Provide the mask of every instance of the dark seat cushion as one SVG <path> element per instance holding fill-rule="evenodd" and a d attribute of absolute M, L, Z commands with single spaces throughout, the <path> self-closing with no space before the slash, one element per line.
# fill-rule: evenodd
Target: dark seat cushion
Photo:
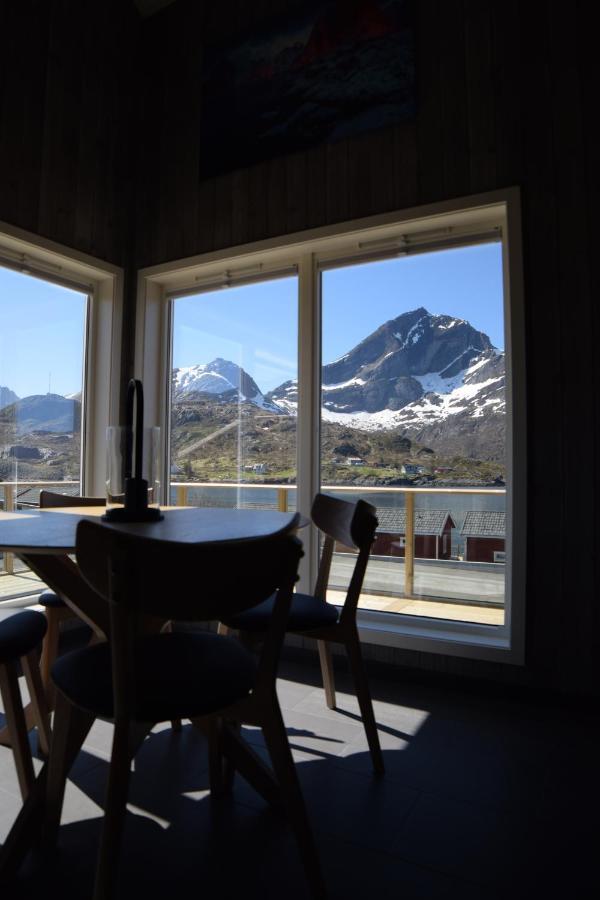
<path fill-rule="evenodd" d="M 293 596 L 286 630 L 303 632 L 335 624 L 338 620 L 338 609 L 334 606 L 323 601 L 311 595 L 296 593 Z M 227 620 L 224 624 L 232 628 L 253 632 L 263 632 L 268 629 L 270 619 L 273 614 L 274 596 L 259 605 Z"/>
<path fill-rule="evenodd" d="M 41 605 L 47 608 L 61 608 L 66 606 L 65 602 L 56 594 L 51 591 L 44 591 L 40 596 L 38 602 Z"/>
<path fill-rule="evenodd" d="M 247 696 L 253 688 L 256 675 L 256 664 L 251 654 L 234 639 L 213 634 L 170 633 L 150 636 L 140 640 L 136 655 L 137 687 L 133 719 L 143 722 L 159 722 L 171 719 L 199 716 L 213 712 Z M 113 715 L 113 700 L 110 651 L 106 642 L 63 654 L 52 667 L 52 677 L 59 690 L 73 703 L 101 718 L 111 719 Z"/>
<path fill-rule="evenodd" d="M 46 631 L 46 620 L 43 614 L 32 610 L 27 610 L 19 612 L 0 613 L 0 664 L 16 660 L 30 652 L 40 644 Z"/>

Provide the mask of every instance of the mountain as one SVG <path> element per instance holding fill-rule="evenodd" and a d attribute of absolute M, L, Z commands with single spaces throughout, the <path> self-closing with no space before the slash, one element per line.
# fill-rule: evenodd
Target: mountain
<path fill-rule="evenodd" d="M 19 397 L 9 388 L 4 386 L 0 386 L 0 410 L 9 405 L 19 400 Z"/>
<path fill-rule="evenodd" d="M 444 315 L 433 315 L 422 307 L 386 322 L 341 358 L 323 367 L 323 420 L 365 430 L 400 430 L 420 442 L 448 452 L 498 457 L 503 454 L 504 440 L 505 385 L 504 354 L 493 347 L 488 337 L 464 320 Z M 267 399 L 294 414 L 297 406 L 297 381 L 288 381 L 266 395 Z"/>
<path fill-rule="evenodd" d="M 32 395 L 19 400 L 7 406 L 0 411 L 0 425 L 11 426 L 15 428 L 17 436 L 36 431 L 43 431 L 57 433 L 71 433 L 79 429 L 81 418 L 81 404 L 78 400 L 65 398 L 60 395 L 48 393 L 44 395 Z"/>
<path fill-rule="evenodd" d="M 173 401 L 177 404 L 185 400 L 204 399 L 208 395 L 221 402 L 248 402 L 263 409 L 279 413 L 283 412 L 273 402 L 266 399 L 251 376 L 235 363 L 217 357 L 213 362 L 172 369 L 172 391 Z"/>
<path fill-rule="evenodd" d="M 323 367 L 322 416 L 324 422 L 364 432 L 394 431 L 421 445 L 432 448 L 441 453 L 493 460 L 503 459 L 505 443 L 505 353 L 494 348 L 488 336 L 463 319 L 446 315 L 435 315 L 420 307 L 383 324 L 341 358 Z M 177 411 L 177 422 L 182 426 L 198 417 L 197 400 L 225 410 L 231 403 L 247 402 L 260 409 L 279 414 L 297 415 L 297 381 L 287 381 L 264 396 L 250 375 L 234 363 L 218 358 L 209 363 L 173 370 L 173 397 Z"/>

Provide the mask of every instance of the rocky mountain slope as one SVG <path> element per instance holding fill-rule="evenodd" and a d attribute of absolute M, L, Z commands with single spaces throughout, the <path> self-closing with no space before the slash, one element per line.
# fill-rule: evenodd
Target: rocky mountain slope
<path fill-rule="evenodd" d="M 341 358 L 323 367 L 322 412 L 324 421 L 368 431 L 399 430 L 413 439 L 447 453 L 465 453 L 486 458 L 500 458 L 504 454 L 505 394 L 504 353 L 495 349 L 487 336 L 463 320 L 443 315 L 433 315 L 420 307 L 384 324 Z M 290 380 L 266 395 L 267 399 L 294 414 L 297 406 L 297 383 Z"/>
<path fill-rule="evenodd" d="M 18 395 L 8 387 L 0 385 L 0 410 L 9 405 L 19 400 Z"/>
<path fill-rule="evenodd" d="M 68 399 L 60 395 L 48 393 L 44 395 L 32 395 L 16 401 L 0 410 L 0 428 L 4 434 L 8 429 L 17 437 L 33 432 L 71 433 L 80 429 L 81 413 L 81 402 L 75 399 Z"/>

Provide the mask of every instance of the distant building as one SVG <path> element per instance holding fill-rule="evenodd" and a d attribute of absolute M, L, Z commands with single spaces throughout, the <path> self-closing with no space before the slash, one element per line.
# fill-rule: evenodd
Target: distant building
<path fill-rule="evenodd" d="M 267 465 L 264 463 L 257 463 L 253 464 L 248 464 L 244 465 L 244 470 L 250 472 L 257 474 L 264 474 L 267 470 Z"/>
<path fill-rule="evenodd" d="M 449 510 L 422 510 L 416 509 L 414 523 L 415 545 L 414 556 L 423 559 L 449 559 L 451 552 L 451 529 L 456 527 Z M 378 555 L 405 557 L 406 509 L 377 508 L 377 515 L 379 523 L 376 533 L 372 553 Z"/>
<path fill-rule="evenodd" d="M 466 515 L 461 531 L 461 535 L 465 541 L 465 560 L 477 562 L 504 563 L 505 559 L 505 512 L 496 511 L 470 510 Z"/>
<path fill-rule="evenodd" d="M 366 462 L 359 457 L 352 456 L 346 458 L 346 465 L 351 466 L 364 466 Z"/>
<path fill-rule="evenodd" d="M 418 476 L 426 473 L 427 469 L 423 465 L 409 464 L 403 464 L 400 468 L 401 474 L 407 476 Z"/>

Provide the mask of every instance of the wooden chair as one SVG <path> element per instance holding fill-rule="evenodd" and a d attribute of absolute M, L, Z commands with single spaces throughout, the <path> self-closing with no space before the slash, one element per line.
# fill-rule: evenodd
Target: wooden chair
<path fill-rule="evenodd" d="M 38 601 L 44 608 L 47 624 L 47 629 L 43 644 L 40 665 L 42 681 L 48 697 L 51 702 L 52 689 L 50 676 L 51 668 L 57 656 L 60 631 L 60 625 L 63 621 L 77 617 L 65 601 L 52 591 L 46 590 L 40 596 Z M 39 504 L 41 509 L 72 507 L 80 507 L 105 506 L 105 498 L 74 496 L 43 490 L 40 493 Z"/>
<path fill-rule="evenodd" d="M 324 535 L 324 540 L 314 595 L 294 593 L 287 627 L 288 631 L 317 639 L 327 705 L 332 710 L 336 705 L 333 667 L 329 643 L 333 642 L 345 645 L 375 772 L 383 775 L 384 766 L 368 683 L 363 661 L 356 621 L 357 607 L 368 561 L 378 522 L 375 508 L 362 500 L 352 503 L 320 493 L 315 498 L 311 512 L 312 521 Z M 326 597 L 333 554 L 336 544 L 355 549 L 357 553 L 354 569 L 341 611 L 326 601 Z M 229 619 L 222 619 L 221 634 L 235 628 L 243 634 L 262 632 L 267 629 L 272 610 L 272 599 Z"/>
<path fill-rule="evenodd" d="M 209 749 L 211 789 L 222 789 L 222 756 L 235 758 L 235 766 L 271 800 L 285 805 L 297 838 L 314 897 L 324 896 L 319 863 L 276 694 L 276 670 L 301 552 L 301 543 L 288 533 L 256 540 L 190 544 L 170 543 L 127 533 L 90 520 L 79 523 L 77 534 L 77 562 L 86 581 L 110 603 L 110 640 L 60 656 L 51 672 L 57 689 L 56 719 L 49 767 L 45 837 L 51 843 L 57 833 L 68 766 L 96 716 L 114 722 L 115 726 L 94 897 L 103 900 L 113 897 L 125 812 L 131 761 L 140 740 L 157 722 L 187 717 L 210 734 Z M 142 614 L 178 621 L 214 620 L 226 612 L 233 615 L 259 603 L 276 592 L 270 627 L 258 662 L 237 640 L 212 633 L 175 632 L 145 635 L 140 628 Z M 243 740 L 230 723 L 249 723 L 262 726 L 276 777 Z M 202 585 L 201 595 L 190 589 L 190 579 Z"/>
<path fill-rule="evenodd" d="M 18 682 L 18 667 L 19 661 L 25 677 L 30 695 L 33 720 L 38 729 L 40 746 L 45 755 L 49 752 L 50 740 L 49 718 L 44 691 L 40 678 L 36 649 L 41 642 L 46 630 L 46 622 L 43 614 L 30 610 L 16 613 L 0 613 L 0 691 L 7 724 L 7 734 L 14 756 L 21 795 L 25 802 L 34 782 L 34 770 L 28 736 L 28 729 Z"/>

